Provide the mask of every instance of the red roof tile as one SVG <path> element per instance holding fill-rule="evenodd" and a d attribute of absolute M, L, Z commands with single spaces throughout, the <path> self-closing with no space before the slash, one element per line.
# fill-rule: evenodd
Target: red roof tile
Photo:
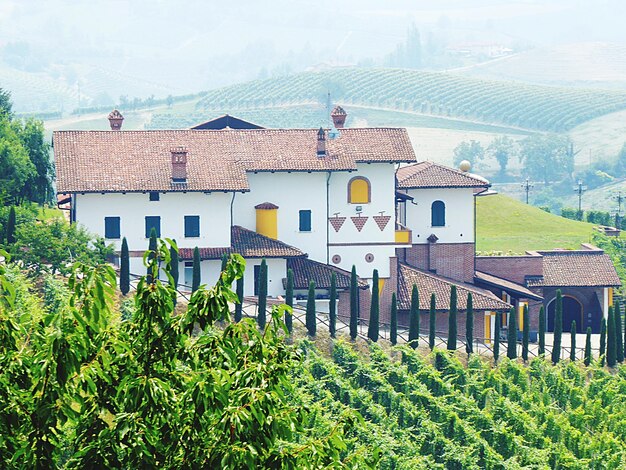
<path fill-rule="evenodd" d="M 450 296 L 452 284 L 457 286 L 457 305 L 459 310 L 466 310 L 468 293 L 472 292 L 473 309 L 480 311 L 488 310 L 501 311 L 510 309 L 511 305 L 501 300 L 490 291 L 422 271 L 400 263 L 398 286 L 398 308 L 404 310 L 410 309 L 411 297 L 413 285 L 417 285 L 419 293 L 419 302 L 420 310 L 429 310 L 431 294 L 435 293 L 437 311 L 448 311 L 450 307 Z"/>
<path fill-rule="evenodd" d="M 323 158 L 317 156 L 317 129 L 186 130 L 122 131 L 57 131 L 53 133 L 54 152 L 57 175 L 57 192 L 62 193 L 83 192 L 182 191 L 245 191 L 249 189 L 246 172 L 263 171 L 337 171 L 354 170 L 358 162 L 411 162 L 416 160 L 406 129 L 388 128 L 342 129 L 341 137 L 326 142 L 327 156 Z M 171 148 L 183 146 L 188 150 L 187 162 L 187 184 L 174 186 L 171 181 Z"/>
<path fill-rule="evenodd" d="M 326 289 L 330 289 L 331 277 L 333 271 L 336 275 L 338 289 L 350 289 L 351 273 L 342 269 L 305 258 L 290 258 L 287 262 L 288 268 L 294 270 L 294 289 L 308 289 L 311 279 L 315 282 L 317 288 Z M 360 288 L 369 288 L 367 282 L 359 278 L 358 283 Z"/>
<path fill-rule="evenodd" d="M 595 249 L 593 250 L 566 250 L 538 251 L 543 257 L 543 287 L 563 287 L 567 286 L 590 287 L 599 287 L 620 286 L 621 282 L 610 257 L 603 250 Z"/>
<path fill-rule="evenodd" d="M 399 168 L 397 172 L 398 188 L 403 189 L 432 188 L 472 188 L 489 187 L 489 182 L 481 177 L 435 163 L 426 161 Z"/>
<path fill-rule="evenodd" d="M 486 273 L 476 271 L 475 276 L 475 282 L 479 283 L 483 283 L 489 286 L 494 286 L 513 293 L 523 298 L 538 300 L 542 300 L 542 297 L 531 291 L 524 286 L 502 278 Z"/>

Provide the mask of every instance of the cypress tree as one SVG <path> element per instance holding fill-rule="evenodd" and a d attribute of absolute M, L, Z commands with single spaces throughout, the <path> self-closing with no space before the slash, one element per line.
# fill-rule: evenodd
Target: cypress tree
<path fill-rule="evenodd" d="M 529 318 L 529 313 L 528 304 L 525 303 L 523 313 L 523 324 L 522 347 L 522 357 L 525 362 L 528 362 L 529 342 L 530 325 Z"/>
<path fill-rule="evenodd" d="M 473 336 L 474 322 L 473 305 L 473 301 L 472 294 L 468 293 L 467 301 L 466 316 L 466 351 L 469 356 L 473 351 Z"/>
<path fill-rule="evenodd" d="M 220 272 L 223 272 L 226 268 L 227 263 L 228 261 L 228 257 L 227 253 L 223 253 L 221 260 L 221 265 Z"/>
<path fill-rule="evenodd" d="M 263 258 L 260 267 L 259 271 L 258 286 L 258 305 L 257 322 L 260 329 L 264 331 L 266 324 L 267 293 L 268 286 L 267 279 L 267 264 L 265 258 Z"/>
<path fill-rule="evenodd" d="M 350 336 L 352 340 L 356 340 L 358 333 L 359 302 L 358 291 L 358 281 L 356 271 L 356 267 L 353 265 L 351 273 L 350 296 Z"/>
<path fill-rule="evenodd" d="M 307 299 L 306 312 L 306 325 L 308 333 L 313 338 L 316 334 L 316 314 L 315 291 L 315 283 L 312 279 L 309 283 L 309 287 Z"/>
<path fill-rule="evenodd" d="M 545 341 L 546 321 L 545 310 L 543 304 L 540 309 L 539 316 L 538 351 L 539 355 L 545 355 Z"/>
<path fill-rule="evenodd" d="M 12 245 L 15 241 L 16 216 L 15 207 L 11 205 L 8 217 L 6 233 L 6 237 L 7 245 Z"/>
<path fill-rule="evenodd" d="M 397 345 L 397 297 L 395 292 L 392 295 L 391 301 L 390 324 L 390 341 L 392 345 Z"/>
<path fill-rule="evenodd" d="M 616 344 L 616 359 L 618 363 L 624 363 L 624 353 L 623 334 L 624 334 L 622 321 L 621 310 L 619 301 L 616 301 L 614 305 L 615 313 Z"/>
<path fill-rule="evenodd" d="M 179 278 L 179 261 L 178 250 L 174 246 L 170 246 L 170 262 L 171 264 L 170 273 L 173 279 L 174 285 L 176 290 L 178 290 Z M 176 244 L 176 240 L 173 240 L 173 243 Z"/>
<path fill-rule="evenodd" d="M 370 314 L 368 331 L 368 335 L 369 339 L 375 342 L 377 341 L 379 334 L 379 279 L 378 270 L 374 269 L 373 273 L 371 302 L 370 307 Z"/>
<path fill-rule="evenodd" d="M 419 294 L 417 286 L 414 284 L 412 289 L 410 309 L 409 316 L 409 344 L 415 349 L 419 346 Z"/>
<path fill-rule="evenodd" d="M 607 324 L 607 351 L 606 355 L 607 365 L 610 367 L 614 367 L 616 364 L 616 339 L 615 318 L 615 314 L 612 305 L 609 309 Z"/>
<path fill-rule="evenodd" d="M 429 347 L 431 351 L 435 348 L 436 325 L 436 297 L 435 293 L 431 293 L 430 305 L 429 312 Z"/>
<path fill-rule="evenodd" d="M 605 318 L 603 317 L 601 321 L 600 345 L 600 352 L 599 350 L 601 365 L 604 366 L 604 363 L 606 355 L 606 343 L 607 327 L 607 323 Z"/>
<path fill-rule="evenodd" d="M 195 247 L 193 253 L 193 260 L 192 283 L 192 293 L 198 290 L 200 286 L 201 282 L 201 261 L 199 249 L 198 247 Z"/>
<path fill-rule="evenodd" d="M 518 331 L 517 324 L 517 315 L 514 307 L 510 309 L 508 322 L 507 351 L 507 357 L 510 359 L 517 359 L 517 335 Z"/>
<path fill-rule="evenodd" d="M 234 316 L 235 323 L 241 321 L 243 314 L 244 286 L 244 280 L 243 275 L 241 278 L 237 279 L 236 284 L 236 292 L 238 301 L 235 305 L 235 318 Z"/>
<path fill-rule="evenodd" d="M 148 250 L 149 251 L 148 258 L 148 265 L 154 259 L 156 255 L 157 245 L 157 240 L 156 229 L 153 227 L 150 234 Z M 152 273 L 148 267 L 147 269 L 147 275 L 146 280 L 149 285 L 153 283 Z"/>
<path fill-rule="evenodd" d="M 501 322 L 501 318 L 502 312 L 497 312 L 496 314 L 494 332 L 494 342 L 493 351 L 494 361 L 496 364 L 499 358 L 500 348 L 500 338 Z"/>
<path fill-rule="evenodd" d="M 570 361 L 573 361 L 572 362 L 576 360 L 576 332 L 577 330 L 575 321 L 572 321 L 571 328 L 570 357 Z"/>
<path fill-rule="evenodd" d="M 561 291 L 557 289 L 556 296 L 555 316 L 554 321 L 554 334 L 552 356 L 552 360 L 553 364 L 557 364 L 560 360 L 561 353 L 562 331 L 562 298 Z"/>
<path fill-rule="evenodd" d="M 331 275 L 330 298 L 329 309 L 329 331 L 331 338 L 335 338 L 336 332 L 336 321 L 337 317 L 336 308 L 337 295 L 336 280 L 336 274 L 333 272 Z"/>
<path fill-rule="evenodd" d="M 286 305 L 293 309 L 294 299 L 293 288 L 294 290 L 294 274 L 292 269 L 288 269 L 287 274 L 286 298 L 285 301 Z M 290 312 L 285 311 L 285 319 L 284 319 L 286 327 L 290 335 L 292 333 L 293 325 L 293 310 Z"/>
<path fill-rule="evenodd" d="M 129 255 L 129 251 L 127 241 L 125 236 L 122 241 L 121 249 L 120 266 L 120 289 L 121 293 L 125 296 L 130 290 L 130 278 Z"/>
<path fill-rule="evenodd" d="M 447 349 L 450 350 L 455 351 L 457 347 L 457 290 L 455 285 L 452 285 L 451 289 L 450 300 L 449 322 L 448 329 L 448 336 Z"/>
<path fill-rule="evenodd" d="M 584 363 L 587 367 L 588 366 L 590 365 L 592 352 L 591 351 L 591 337 L 592 331 L 590 327 L 588 327 L 586 331 L 586 342 L 585 344 Z"/>

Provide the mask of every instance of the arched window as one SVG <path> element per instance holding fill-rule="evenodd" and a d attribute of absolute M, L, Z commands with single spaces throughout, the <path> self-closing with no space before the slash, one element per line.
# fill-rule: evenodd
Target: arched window
<path fill-rule="evenodd" d="M 348 202 L 354 204 L 365 204 L 370 203 L 371 197 L 371 193 L 370 184 L 369 180 L 363 177 L 354 177 L 349 181 L 348 186 Z"/>
<path fill-rule="evenodd" d="M 431 208 L 431 226 L 436 227 L 440 227 L 445 226 L 445 205 L 443 201 L 433 201 Z"/>

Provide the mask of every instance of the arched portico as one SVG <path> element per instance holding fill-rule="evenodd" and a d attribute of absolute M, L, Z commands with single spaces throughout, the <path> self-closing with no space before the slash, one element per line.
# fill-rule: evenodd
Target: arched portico
<path fill-rule="evenodd" d="M 563 308 L 562 323 L 563 331 L 570 331 L 572 321 L 576 321 L 577 333 L 583 333 L 585 332 L 583 313 L 583 306 L 581 302 L 573 296 L 567 294 L 562 296 Z M 554 324 L 556 304 L 554 297 L 548 304 L 547 309 L 547 331 L 552 332 L 554 331 Z"/>

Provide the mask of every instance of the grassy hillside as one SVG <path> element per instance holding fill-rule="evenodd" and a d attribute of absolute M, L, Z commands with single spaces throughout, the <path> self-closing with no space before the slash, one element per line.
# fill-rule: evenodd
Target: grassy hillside
<path fill-rule="evenodd" d="M 593 225 L 568 219 L 548 213 L 536 207 L 528 205 L 504 195 L 477 197 L 477 250 L 484 252 L 497 251 L 521 253 L 527 250 L 562 248 L 577 248 L 580 243 L 589 242 L 591 237 Z"/>
<path fill-rule="evenodd" d="M 247 108 L 261 108 L 271 106 L 323 102 L 329 90 L 333 100 L 345 104 L 396 109 L 432 115 L 465 119 L 485 123 L 494 123 L 539 130 L 564 131 L 590 119 L 626 108 L 626 92 L 618 91 L 549 87 L 512 82 L 480 80 L 447 73 L 396 69 L 356 69 L 345 68 L 319 72 L 306 72 L 289 76 L 249 82 L 209 91 L 199 103 L 200 109 Z"/>
<path fill-rule="evenodd" d="M 505 359 L 494 369 L 483 359 L 474 355 L 465 366 L 442 350 L 426 357 L 422 352 L 403 347 L 385 351 L 379 345 L 370 343 L 369 349 L 359 341 L 354 344 L 338 341 L 330 349 L 330 358 L 316 349 L 309 341 L 299 344 L 306 357 L 305 366 L 294 375 L 300 398 L 315 410 L 315 421 L 320 429 L 332 429 L 336 422 L 356 410 L 366 419 L 353 430 L 354 441 L 349 455 L 379 453 L 381 460 L 377 467 L 385 469 L 441 469 L 560 468 L 564 469 L 623 468 L 626 463 L 626 432 L 622 423 L 626 405 L 618 391 L 626 387 L 623 373 L 613 374 L 595 366 L 590 374 L 583 366 L 563 362 L 557 368 L 539 359 L 526 366 Z"/>

